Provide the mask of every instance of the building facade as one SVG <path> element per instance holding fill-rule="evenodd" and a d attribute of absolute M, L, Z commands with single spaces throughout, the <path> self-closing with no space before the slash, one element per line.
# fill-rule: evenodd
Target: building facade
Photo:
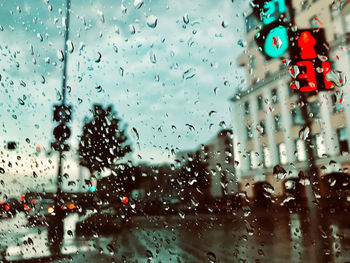
<path fill-rule="evenodd" d="M 235 160 L 239 163 L 236 168 L 236 173 L 240 191 L 246 192 L 249 198 L 253 198 L 256 194 L 253 186 L 258 182 L 266 182 L 273 186 L 275 196 L 283 196 L 286 191 L 285 183 L 288 179 L 297 177 L 299 171 L 305 171 L 307 166 L 305 140 L 306 136 L 313 139 L 313 149 L 320 177 L 329 172 L 346 171 L 350 166 L 349 145 L 350 127 L 350 96 L 349 85 L 345 79 L 350 73 L 350 58 L 349 54 L 350 32 L 350 1 L 337 1 L 321 0 L 307 1 L 291 0 L 291 11 L 294 17 L 295 27 L 299 29 L 318 28 L 324 28 L 326 41 L 330 44 L 329 55 L 328 59 L 331 63 L 331 70 L 336 72 L 334 82 L 341 81 L 331 91 L 321 92 L 308 97 L 306 105 L 301 105 L 299 94 L 290 88 L 291 78 L 288 69 L 289 56 L 288 51 L 281 57 L 267 60 L 257 46 L 254 37 L 258 32 L 259 22 L 252 10 L 247 10 L 246 23 L 246 51 L 238 58 L 238 65 L 246 68 L 247 75 L 245 87 L 240 87 L 232 99 L 233 103 L 233 144 Z M 305 129 L 300 107 L 306 107 L 312 122 L 311 128 L 312 134 Z M 277 165 L 283 167 L 287 173 L 279 176 L 273 173 L 273 168 Z"/>

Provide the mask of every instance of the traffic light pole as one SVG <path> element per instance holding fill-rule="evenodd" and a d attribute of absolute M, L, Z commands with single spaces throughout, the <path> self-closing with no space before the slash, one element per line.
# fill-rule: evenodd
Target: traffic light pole
<path fill-rule="evenodd" d="M 55 149 L 59 152 L 58 161 L 58 170 L 56 186 L 57 186 L 56 195 L 54 204 L 55 210 L 54 208 L 55 214 L 51 218 L 48 228 L 48 232 L 49 244 L 51 253 L 54 257 L 60 255 L 64 232 L 64 225 L 63 221 L 65 216 L 64 212 L 62 209 L 63 202 L 62 197 L 62 190 L 61 183 L 62 185 L 63 162 L 63 152 L 67 150 L 64 140 L 70 136 L 70 132 L 69 128 L 65 125 L 67 121 L 67 113 L 70 118 L 70 107 L 69 110 L 69 114 L 66 112 L 68 107 L 66 107 L 66 94 L 67 76 L 67 72 L 68 50 L 67 43 L 69 36 L 70 5 L 70 0 L 67 0 L 66 4 L 67 12 L 66 10 L 65 33 L 65 37 L 63 61 L 63 68 L 62 91 L 62 104 L 59 106 L 61 110 L 56 107 L 54 114 L 54 118 L 57 122 L 59 120 L 65 129 L 58 129 L 58 136 L 55 134 L 56 140 L 60 134 L 61 138 L 55 144 Z"/>
<path fill-rule="evenodd" d="M 300 105 L 301 114 L 304 120 L 305 125 L 303 129 L 308 129 L 308 136 L 302 136 L 305 141 L 306 151 L 307 175 L 303 179 L 309 179 L 309 186 L 306 186 L 306 192 L 309 211 L 309 220 L 311 236 L 311 240 L 314 239 L 316 243 L 315 246 L 316 251 L 314 253 L 317 258 L 317 262 L 322 262 L 327 263 L 333 261 L 332 248 L 329 236 L 327 232 L 329 227 L 326 220 L 321 220 L 321 212 L 317 203 L 317 199 L 320 195 L 320 187 L 318 171 L 313 150 L 313 147 L 317 147 L 317 145 L 313 146 L 312 135 L 313 137 L 312 128 L 312 124 L 311 120 L 308 115 L 307 105 L 308 105 L 307 97 L 305 92 L 300 92 L 300 99 L 301 107 Z M 323 231 L 327 234 L 325 238 L 321 236 L 321 231 Z"/>

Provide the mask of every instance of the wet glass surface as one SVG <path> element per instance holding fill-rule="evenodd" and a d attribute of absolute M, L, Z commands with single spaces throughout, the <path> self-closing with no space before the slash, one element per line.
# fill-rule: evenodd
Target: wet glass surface
<path fill-rule="evenodd" d="M 305 262 L 350 262 L 350 228 L 349 219 L 350 197 L 349 151 L 350 95 L 348 89 L 349 63 L 350 1 L 346 0 L 240 0 L 200 1 L 102 0 L 94 1 L 48 0 L 32 2 L 0 0 L 0 228 L 0 262 Z"/>

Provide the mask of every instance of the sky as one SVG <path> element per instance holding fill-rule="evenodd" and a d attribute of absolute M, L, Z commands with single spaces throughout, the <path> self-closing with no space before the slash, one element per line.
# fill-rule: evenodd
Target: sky
<path fill-rule="evenodd" d="M 143 0 L 129 1 L 95 0 L 91 1 L 72 1 L 69 38 L 68 71 L 67 83 L 71 88 L 67 94 L 67 101 L 73 108 L 72 135 L 69 142 L 72 147 L 71 155 L 74 160 L 84 118 L 92 118 L 89 111 L 94 103 L 101 103 L 105 106 L 112 104 L 125 125 L 133 148 L 132 158 L 137 162 L 149 162 L 153 163 L 172 162 L 175 156 L 171 152 L 194 149 L 212 139 L 220 129 L 231 127 L 232 112 L 230 100 L 237 86 L 242 85 L 245 79 L 244 69 L 237 66 L 237 58 L 245 49 L 237 43 L 244 38 L 244 13 L 249 1 L 228 0 L 210 1 L 155 1 Z M 64 47 L 64 19 L 66 15 L 65 1 L 10 1 L 0 0 L 0 93 L 2 152 L 7 141 L 18 141 L 19 148 L 16 153 L 24 160 L 29 157 L 47 161 L 46 154 L 53 138 L 52 131 L 55 125 L 52 119 L 52 108 L 60 98 L 62 75 L 61 51 Z M 133 131 L 133 127 L 137 130 L 139 139 Z M 39 151 L 35 148 L 39 145 L 43 148 Z"/>

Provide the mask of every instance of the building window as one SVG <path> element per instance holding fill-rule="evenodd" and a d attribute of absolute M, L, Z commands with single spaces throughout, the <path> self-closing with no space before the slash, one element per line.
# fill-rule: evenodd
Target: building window
<path fill-rule="evenodd" d="M 283 127 L 282 126 L 281 115 L 279 114 L 277 115 L 275 115 L 274 118 L 275 126 L 275 130 L 278 131 L 282 130 Z"/>
<path fill-rule="evenodd" d="M 263 156 L 264 166 L 266 167 L 270 167 L 271 165 L 271 158 L 270 151 L 268 147 L 264 147 L 263 150 Z"/>
<path fill-rule="evenodd" d="M 281 164 L 287 164 L 288 161 L 286 151 L 286 144 L 284 143 L 280 143 L 278 146 L 279 155 L 279 159 Z"/>
<path fill-rule="evenodd" d="M 251 152 L 247 152 L 247 161 L 249 168 L 253 168 L 253 166 Z"/>
<path fill-rule="evenodd" d="M 315 134 L 312 139 L 313 143 L 313 151 L 315 156 L 319 158 L 324 157 L 322 156 L 326 154 L 326 147 L 324 139 L 322 135 L 320 134 Z"/>
<path fill-rule="evenodd" d="M 248 138 L 252 138 L 253 136 L 252 129 L 251 125 L 247 125 L 246 128 L 247 136 Z"/>
<path fill-rule="evenodd" d="M 254 13 L 250 14 L 246 19 L 246 30 L 247 34 L 249 32 L 257 26 L 259 22 L 257 18 L 254 14 Z"/>
<path fill-rule="evenodd" d="M 261 95 L 260 94 L 257 98 L 258 108 L 260 110 L 264 109 L 263 108 L 263 99 Z"/>
<path fill-rule="evenodd" d="M 292 115 L 292 124 L 295 125 L 302 125 L 304 124 L 304 120 L 301 113 L 300 109 L 294 109 L 291 111 Z"/>
<path fill-rule="evenodd" d="M 246 115 L 250 114 L 250 108 L 249 103 L 247 100 L 244 104 L 244 108 L 245 112 Z"/>
<path fill-rule="evenodd" d="M 305 141 L 299 139 L 295 141 L 296 153 L 298 162 L 299 161 L 305 161 L 306 159 L 306 150 Z"/>
<path fill-rule="evenodd" d="M 251 160 L 251 168 L 256 168 L 258 165 L 258 154 L 256 153 L 253 154 L 253 153 L 250 154 Z"/>
<path fill-rule="evenodd" d="M 337 129 L 337 133 L 339 144 L 340 154 L 347 153 L 349 152 L 349 147 L 347 137 L 347 131 L 346 127 L 342 127 L 342 128 Z"/>
<path fill-rule="evenodd" d="M 309 115 L 311 113 L 313 114 L 313 118 L 319 118 L 320 116 L 320 107 L 317 101 L 315 101 L 311 103 L 308 106 L 308 111 Z"/>
<path fill-rule="evenodd" d="M 332 103 L 333 113 L 339 112 L 343 111 L 344 107 L 343 106 L 341 97 L 336 94 L 333 94 L 332 97 Z M 340 97 L 341 98 L 337 98 L 339 97 Z"/>
<path fill-rule="evenodd" d="M 262 122 L 261 120 L 257 126 L 257 130 L 261 135 L 265 135 L 266 133 L 265 126 L 266 128 L 265 121 L 266 120 L 262 120 Z"/>
<path fill-rule="evenodd" d="M 278 101 L 278 97 L 277 90 L 275 87 L 273 90 L 272 88 L 271 95 L 271 99 L 272 103 L 277 103 Z"/>

